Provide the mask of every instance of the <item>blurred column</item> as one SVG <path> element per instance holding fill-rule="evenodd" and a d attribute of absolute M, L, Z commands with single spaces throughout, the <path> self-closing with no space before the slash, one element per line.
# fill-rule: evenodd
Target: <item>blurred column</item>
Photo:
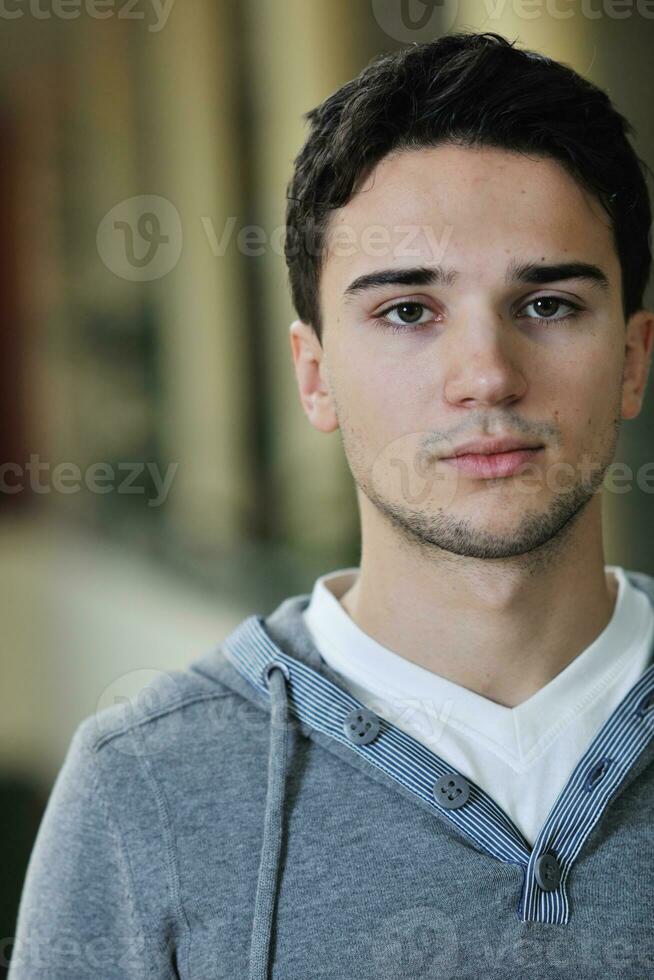
<path fill-rule="evenodd" d="M 166 506 L 166 520 L 173 539 L 194 552 L 212 554 L 237 543 L 248 527 L 253 505 L 246 336 L 240 258 L 232 241 L 220 255 L 222 232 L 239 210 L 239 178 L 235 128 L 230 4 L 204 0 L 176 4 L 161 31 L 140 33 L 136 64 L 140 110 L 139 131 L 145 178 L 141 193 L 165 196 L 179 213 L 183 237 L 180 259 L 171 271 L 150 284 L 162 330 L 161 367 L 165 397 L 162 437 L 164 463 L 179 463 Z"/>
<path fill-rule="evenodd" d="M 314 430 L 301 408 L 295 377 L 288 328 L 295 315 L 290 298 L 281 235 L 285 221 L 286 185 L 291 176 L 293 160 L 308 133 L 302 114 L 323 100 L 361 69 L 365 60 L 362 56 L 362 7 L 347 0 L 316 2 L 289 0 L 282 5 L 275 0 L 249 0 L 244 7 L 246 41 L 249 53 L 249 94 L 254 164 L 252 176 L 256 198 L 256 214 L 268 244 L 262 270 L 262 313 L 258 329 L 258 342 L 264 349 L 269 382 L 270 413 L 268 449 L 275 533 L 297 553 L 303 550 L 337 554 L 354 540 L 358 525 L 355 496 L 338 431 L 327 435 Z"/>
<path fill-rule="evenodd" d="M 654 574 L 654 553 L 651 543 L 654 538 L 653 473 L 654 449 L 654 378 L 651 373 L 641 413 L 637 418 L 622 422 L 621 433 L 616 455 L 616 478 L 613 491 L 605 493 L 606 523 L 606 553 L 608 562 Z M 651 168 L 654 163 L 654 129 L 651 124 L 652 114 L 651 101 L 647 94 L 654 83 L 654 60 L 651 54 L 654 44 L 654 12 L 644 5 L 634 4 L 625 15 L 612 17 L 605 14 L 593 22 L 593 38 L 597 52 L 591 78 L 607 90 L 613 102 L 634 127 L 632 142 L 638 154 L 648 165 L 647 181 L 651 200 L 654 205 L 654 182 Z M 644 299 L 644 306 L 654 310 L 654 281 L 651 277 Z M 630 71 L 625 71 L 625 64 L 630 64 Z"/>
<path fill-rule="evenodd" d="M 104 215 L 120 201 L 131 196 L 138 183 L 137 138 L 133 87 L 129 61 L 129 39 L 135 24 L 114 17 L 103 21 L 85 16 L 66 24 L 67 79 L 72 94 L 63 106 L 63 197 L 66 239 L 66 285 L 72 309 L 64 350 L 72 371 L 76 458 L 83 470 L 99 460 L 118 467 L 125 461 L 145 455 L 153 425 L 152 397 L 147 388 L 139 358 L 133 354 L 140 346 L 144 285 L 116 273 L 98 246 L 97 234 Z M 118 527 L 135 505 L 143 518 L 142 497 L 126 496 L 117 490 L 105 496 L 96 492 L 75 494 L 65 503 L 76 512 L 86 506 L 96 523 Z M 140 520 L 129 523 L 132 539 Z"/>

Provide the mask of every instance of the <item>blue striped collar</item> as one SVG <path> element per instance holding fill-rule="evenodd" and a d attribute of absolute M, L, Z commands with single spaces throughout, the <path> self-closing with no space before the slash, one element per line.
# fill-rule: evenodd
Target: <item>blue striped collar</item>
<path fill-rule="evenodd" d="M 424 745 L 382 717 L 378 736 L 369 744 L 356 744 L 349 739 L 342 724 L 352 710 L 366 707 L 326 675 L 331 671 L 320 666 L 320 658 L 310 650 L 309 664 L 288 654 L 271 638 L 263 616 L 250 615 L 223 641 L 222 650 L 231 664 L 266 700 L 269 694 L 261 672 L 271 660 L 281 661 L 288 670 L 288 709 L 305 725 L 340 743 L 375 766 L 454 825 L 478 848 L 498 860 L 524 868 L 523 886 L 516 912 L 519 921 L 564 924 L 569 920 L 568 882 L 576 857 L 606 809 L 649 760 L 648 746 L 654 750 L 654 662 L 646 671 L 605 722 L 571 774 L 531 847 L 514 823 L 489 794 Z M 433 785 L 440 776 L 451 773 L 463 778 L 471 788 L 466 804 L 455 809 L 445 809 L 433 796 Z M 560 881 L 554 890 L 542 890 L 537 879 L 537 864 L 544 854 L 553 855 L 560 869 Z"/>

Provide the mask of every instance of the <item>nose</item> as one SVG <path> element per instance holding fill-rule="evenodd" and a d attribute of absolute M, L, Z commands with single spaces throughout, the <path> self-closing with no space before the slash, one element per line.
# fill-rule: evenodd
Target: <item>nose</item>
<path fill-rule="evenodd" d="M 447 362 L 449 366 L 446 373 L 444 395 L 449 404 L 472 408 L 511 404 L 523 397 L 527 389 L 527 380 L 519 357 L 518 342 L 509 325 L 499 317 L 488 315 L 484 317 L 469 318 L 466 324 L 455 327 L 448 338 L 451 343 Z"/>

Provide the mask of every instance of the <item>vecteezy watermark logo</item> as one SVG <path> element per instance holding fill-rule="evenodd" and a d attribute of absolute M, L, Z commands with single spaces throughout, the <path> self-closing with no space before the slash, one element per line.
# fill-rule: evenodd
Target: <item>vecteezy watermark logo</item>
<path fill-rule="evenodd" d="M 654 0 L 482 0 L 489 21 L 500 21 L 506 12 L 522 20 L 533 20 L 545 17 L 552 20 L 567 20 L 579 16 L 587 20 L 597 20 L 604 17 L 609 19 L 620 20 L 636 15 L 648 19 L 654 18 Z"/>
<path fill-rule="evenodd" d="M 445 459 L 454 453 L 454 444 L 444 437 L 436 438 L 430 431 L 406 433 L 389 441 L 374 456 L 366 472 L 367 490 L 379 499 L 391 497 L 414 510 L 436 508 L 442 512 L 454 502 L 461 491 L 466 492 L 467 476 Z M 622 460 L 611 460 L 600 479 L 599 460 L 596 453 L 582 452 L 574 462 L 555 460 L 548 462 L 525 461 L 511 476 L 510 480 L 502 476 L 484 477 L 487 486 L 502 491 L 510 487 L 512 493 L 530 498 L 543 493 L 556 496 L 576 493 L 580 487 L 593 495 L 601 493 L 623 495 L 637 489 L 643 493 L 654 494 L 654 461 L 646 461 L 634 469 Z"/>
<path fill-rule="evenodd" d="M 107 976 L 112 975 L 135 976 L 149 956 L 149 950 L 144 933 L 135 926 L 132 930 L 121 928 L 119 949 L 116 943 L 115 929 L 110 929 L 106 934 L 94 929 L 91 938 L 81 938 L 79 930 L 59 922 L 54 929 L 44 930 L 33 925 L 26 925 L 19 936 L 0 937 L 0 967 L 12 965 L 14 972 L 33 977 L 57 974 L 64 976 Z M 176 940 L 174 936 L 162 941 L 172 957 Z"/>
<path fill-rule="evenodd" d="M 447 32 L 453 27 L 458 15 L 458 0 L 372 0 L 372 9 L 374 17 L 383 32 L 393 39 L 404 43 L 429 41 Z"/>
<path fill-rule="evenodd" d="M 30 454 L 29 460 L 23 464 L 13 461 L 8 461 L 0 464 L 0 494 L 14 495 L 29 487 L 33 493 L 42 494 L 56 493 L 67 494 L 79 493 L 83 488 L 94 494 L 105 494 L 115 492 L 119 494 L 144 494 L 150 490 L 156 491 L 156 496 L 148 498 L 147 507 L 157 507 L 166 501 L 179 463 L 170 463 L 162 475 L 156 462 L 119 462 L 116 467 L 107 462 L 99 461 L 91 464 L 83 471 L 75 462 L 61 461 L 53 465 L 41 459 L 39 454 Z M 138 484 L 137 480 L 144 475 L 148 485 Z"/>
<path fill-rule="evenodd" d="M 138 668 L 123 674 L 111 682 L 102 692 L 97 702 L 95 716 L 96 735 L 101 738 L 110 738 L 116 734 L 126 732 L 126 737 L 112 738 L 112 747 L 122 754 L 131 756 L 152 755 L 162 751 L 170 745 L 170 738 L 180 733 L 184 713 L 172 711 L 166 715 L 165 730 L 166 738 L 148 738 L 149 733 L 138 723 L 161 712 L 178 696 L 179 690 L 175 672 L 168 672 L 154 668 Z"/>
<path fill-rule="evenodd" d="M 403 909 L 380 919 L 379 924 L 370 937 L 370 959 L 374 966 L 374 974 L 377 980 L 395 980 L 399 977 L 410 977 L 414 980 L 430 980 L 437 977 L 441 980 L 448 980 L 458 975 L 460 945 L 455 922 L 437 906 L 420 905 Z"/>
<path fill-rule="evenodd" d="M 112 750 L 124 756 L 154 756 L 167 751 L 182 737 L 194 738 L 193 728 L 197 723 L 197 715 L 192 711 L 183 710 L 183 673 L 177 670 L 142 667 L 130 670 L 113 679 L 104 689 L 98 698 L 93 719 L 96 737 L 104 741 L 110 741 Z M 217 697 L 205 701 L 202 706 L 204 723 L 217 735 L 231 727 L 259 736 L 262 745 L 268 745 L 271 719 L 246 700 L 236 704 L 231 698 Z M 158 725 L 145 725 L 146 720 L 158 720 Z"/>
<path fill-rule="evenodd" d="M 0 0 L 0 20 L 14 20 L 27 16 L 40 21 L 53 19 L 66 20 L 75 20 L 83 14 L 97 20 L 104 20 L 114 17 L 124 20 L 148 21 L 148 31 L 153 33 L 161 31 L 166 25 L 175 0 Z"/>
<path fill-rule="evenodd" d="M 476 7 L 487 15 L 477 29 L 486 30 L 498 25 L 506 16 L 526 21 L 542 19 L 565 21 L 578 17 L 592 21 L 601 19 L 620 20 L 635 16 L 648 20 L 654 19 L 654 0 L 478 0 Z M 375 19 L 384 33 L 395 40 L 405 43 L 428 41 L 450 31 L 458 18 L 458 0 L 372 0 L 372 8 Z"/>
<path fill-rule="evenodd" d="M 401 697 L 375 698 L 367 701 L 367 707 L 416 738 L 435 751 L 452 714 L 454 702 L 450 697 L 439 706 L 433 699 L 399 696 Z"/>
<path fill-rule="evenodd" d="M 123 200 L 114 206 L 103 218 L 98 228 L 96 239 L 97 250 L 104 264 L 118 277 L 132 281 L 149 281 L 161 278 L 167 274 L 176 266 L 181 254 L 183 238 L 181 218 L 175 206 L 166 198 L 156 195 L 140 195 Z"/>
<path fill-rule="evenodd" d="M 385 495 L 391 490 L 394 497 L 413 508 L 419 508 L 436 502 L 442 509 L 454 502 L 459 488 L 458 472 L 453 468 L 434 468 L 434 455 L 430 448 L 429 432 L 414 432 L 404 434 L 388 442 L 374 458 L 368 476 L 370 487 L 374 494 Z"/>

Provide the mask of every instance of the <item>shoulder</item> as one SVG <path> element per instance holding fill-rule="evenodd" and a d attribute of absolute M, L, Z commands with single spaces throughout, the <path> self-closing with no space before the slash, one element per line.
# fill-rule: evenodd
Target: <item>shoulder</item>
<path fill-rule="evenodd" d="M 81 721 L 75 730 L 65 766 L 76 771 L 81 780 L 87 775 L 99 783 L 117 822 L 125 829 L 139 827 L 144 836 L 150 832 L 151 822 L 171 818 L 185 811 L 189 799 L 207 795 L 210 786 L 218 804 L 225 785 L 242 780 L 252 767 L 260 767 L 267 757 L 270 719 L 266 699 L 237 672 L 223 653 L 221 644 L 180 671 L 149 671 L 145 684 L 132 697 L 111 694 L 117 703 L 109 703 Z"/>
<path fill-rule="evenodd" d="M 143 676 L 127 677 L 123 685 L 120 678 L 110 687 L 95 713 L 84 718 L 78 725 L 72 740 L 97 757 L 122 750 L 128 755 L 138 755 L 149 744 L 153 749 L 159 735 L 163 734 L 168 739 L 176 733 L 178 741 L 201 735 L 203 728 L 216 713 L 216 703 L 237 701 L 241 697 L 215 677 L 210 677 L 194 669 L 195 664 L 181 670 L 150 670 L 142 672 Z M 218 650 L 214 655 L 217 663 L 224 659 Z M 134 685 L 138 688 L 135 692 L 128 689 Z M 192 719 L 193 725 L 184 724 Z"/>
<path fill-rule="evenodd" d="M 49 819 L 58 823 L 93 819 L 115 825 L 119 837 L 137 829 L 145 836 L 162 820 L 162 799 L 166 795 L 171 801 L 207 772 L 208 765 L 219 766 L 220 760 L 234 755 L 234 734 L 244 698 L 217 680 L 196 672 L 190 667 L 176 671 L 148 671 L 145 685 L 130 697 L 121 693 L 120 678 L 110 689 L 106 704 L 80 721 L 74 729 L 50 795 Z"/>

